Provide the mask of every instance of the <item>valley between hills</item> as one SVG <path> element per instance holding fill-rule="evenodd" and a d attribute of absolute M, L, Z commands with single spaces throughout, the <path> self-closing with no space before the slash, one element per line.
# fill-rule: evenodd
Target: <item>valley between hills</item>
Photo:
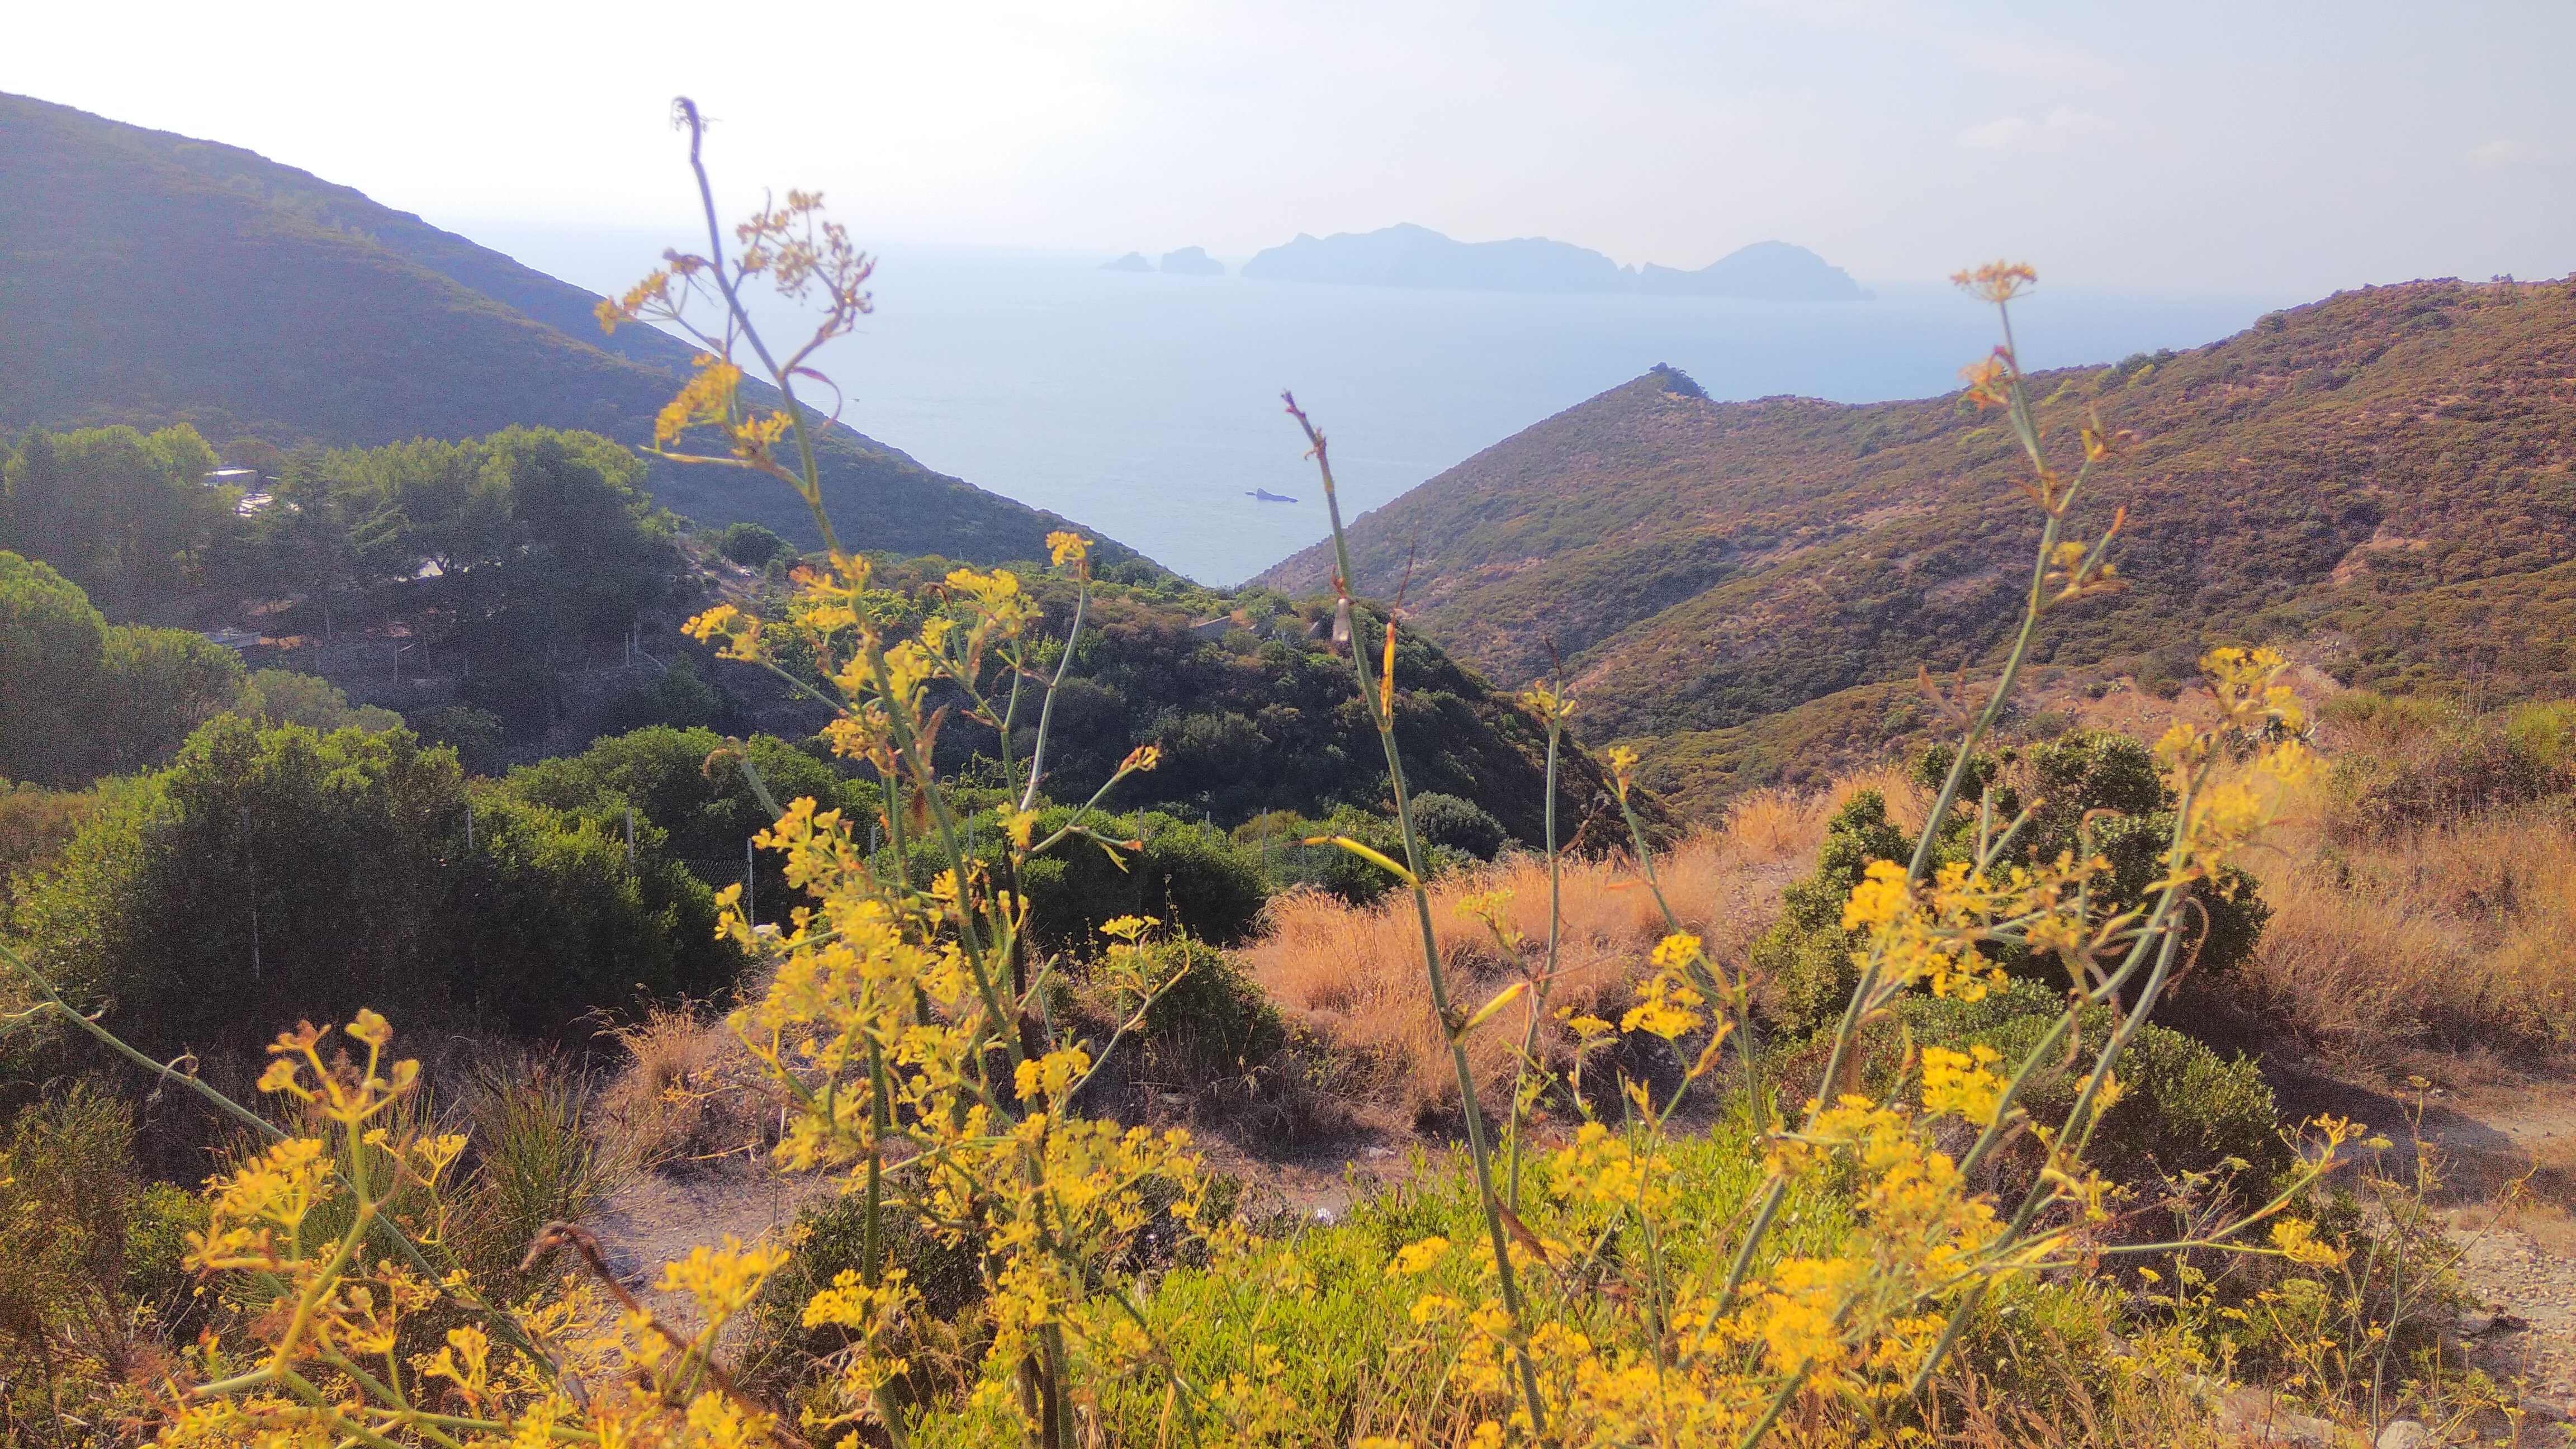
<path fill-rule="evenodd" d="M 2185 1445 L 2516 1442 L 2576 1424 L 2569 1065 L 2576 1013 L 2576 281 L 2423 281 L 2337 293 L 2216 342 L 1893 403 L 1719 399 L 1662 366 L 1512 435 L 1349 525 L 1350 579 L 1321 544 L 1222 590 L 832 424 L 809 474 L 766 451 L 760 384 L 656 422 L 698 362 L 650 327 L 598 328 L 600 299 L 356 193 L 243 151 L 0 98 L 0 1438 L 55 1449 L 161 1442 L 786 1444 L 827 1428 L 858 1443 L 1696 1443 Z M 2061 522 L 2073 539 L 2021 657 L 2041 514 L 2096 420 L 2110 446 Z M 774 474 L 683 468 L 645 446 L 673 433 Z M 1961 747 L 1964 723 L 2016 656 L 2019 692 Z"/>

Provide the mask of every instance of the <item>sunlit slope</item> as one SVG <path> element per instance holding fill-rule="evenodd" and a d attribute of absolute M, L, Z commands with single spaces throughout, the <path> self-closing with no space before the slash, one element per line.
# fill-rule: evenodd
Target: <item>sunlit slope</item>
<path fill-rule="evenodd" d="M 0 95 L 0 428 L 91 420 L 191 421 L 217 441 L 248 433 L 277 442 L 379 443 L 415 436 L 474 437 L 517 422 L 586 428 L 640 442 L 690 360 L 684 344 L 644 327 L 603 338 L 591 313 L 597 297 L 344 188 L 241 149 L 133 127 L 30 98 Z M 850 430 L 835 428 L 824 452 L 829 497 L 843 535 L 867 547 L 986 561 L 1044 557 L 1044 535 L 1065 521 L 944 476 Z M 797 538 L 812 536 L 802 505 L 784 490 L 731 471 L 657 469 L 653 485 L 664 502 L 706 522 L 759 519 Z"/>
<path fill-rule="evenodd" d="M 1738 729 L 1847 692 L 1996 658 L 2019 612 L 2036 524 L 2003 434 L 1954 396 L 1860 407 L 1789 398 L 1715 404 L 1676 374 L 1653 372 L 1522 432 L 1359 521 L 1352 538 L 1360 591 L 1390 597 L 1403 584 L 1419 625 L 1504 682 L 1544 672 L 1553 640 L 1598 735 L 1640 737 Z M 2190 353 L 2047 375 L 2044 415 L 2069 449 L 2088 409 L 2137 438 L 2092 488 L 2077 525 L 2088 538 L 2128 510 L 2116 556 L 2131 587 L 2051 620 L 2040 659 L 2171 677 L 2215 639 L 2322 638 L 2337 669 L 2367 683 L 2477 679 L 2489 690 L 2559 693 L 2576 687 L 2566 642 L 2576 618 L 2576 412 L 2576 289 L 2564 282 L 2474 285 L 2443 281 L 2364 290 L 2267 316 L 2246 332 Z M 1265 577 L 1293 589 L 1326 584 L 1328 555 L 1308 549 Z"/>

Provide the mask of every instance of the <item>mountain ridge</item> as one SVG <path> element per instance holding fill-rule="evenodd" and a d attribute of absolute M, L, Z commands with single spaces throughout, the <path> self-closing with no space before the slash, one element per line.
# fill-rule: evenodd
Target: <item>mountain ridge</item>
<path fill-rule="evenodd" d="M 1419 224 L 1402 223 L 1365 233 L 1337 233 L 1321 239 L 1302 232 L 1291 242 L 1261 251 L 1240 270 L 1247 278 L 1433 289 L 1691 295 L 1778 301 L 1847 301 L 1870 297 L 1848 274 L 1807 249 L 1778 241 L 1756 242 L 1692 272 L 1656 264 L 1625 268 L 1597 251 L 1541 237 L 1463 243 Z"/>
<path fill-rule="evenodd" d="M 2020 606 L 2037 521 L 2013 484 L 2016 450 L 1957 395 L 1858 406 L 1787 397 L 1714 403 L 1653 372 L 1537 423 L 1352 523 L 1357 592 L 1406 599 L 1416 625 L 1508 687 L 1547 671 L 1553 641 L 1595 736 L 1651 743 L 1745 730 L 1841 696 L 1993 660 Z M 2033 377 L 2061 439 L 2092 409 L 2139 439 L 2098 481 L 2071 526 L 2089 538 L 2128 509 L 2115 557 L 2130 587 L 2051 620 L 2039 662 L 2158 680 L 2188 678 L 2199 650 L 2218 641 L 2320 639 L 2338 676 L 2383 687 L 2446 688 L 2473 676 L 2498 693 L 2576 692 L 2576 479 L 2576 284 L 2434 281 L 2359 290 L 2267 315 L 2246 331 L 2200 349 Z M 1320 545 L 1286 559 L 1256 581 L 1292 593 L 1330 585 L 1329 549 Z M 1688 803 L 1709 804 L 1706 778 L 1664 778 Z M 1902 701 L 1880 694 L 1869 710 L 1903 715 Z"/>
<path fill-rule="evenodd" d="M 188 420 L 212 435 L 347 444 L 480 436 L 517 422 L 591 429 L 636 444 L 685 374 L 692 351 L 684 341 L 646 327 L 600 334 L 589 293 L 339 185 L 235 147 L 137 127 L 30 97 L 0 94 L 0 189 L 17 201 L 0 225 L 0 428 Z M 1071 523 L 940 473 L 838 424 L 822 440 L 827 498 L 846 532 L 873 548 L 995 562 L 1045 556 L 1044 535 Z M 656 465 L 649 486 L 663 503 L 707 522 L 755 521 L 811 544 L 814 526 L 799 500 L 726 471 Z M 1104 539 L 1105 559 L 1137 560 L 1133 550 Z"/>

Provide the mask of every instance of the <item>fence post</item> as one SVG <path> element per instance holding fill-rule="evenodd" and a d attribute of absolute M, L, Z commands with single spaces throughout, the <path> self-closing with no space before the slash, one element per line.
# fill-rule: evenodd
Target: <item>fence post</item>
<path fill-rule="evenodd" d="M 260 930 L 257 905 L 258 881 L 256 861 L 251 842 L 251 811 L 245 806 L 239 810 L 240 838 L 249 881 L 248 902 L 254 980 L 260 980 L 263 974 L 261 952 Z"/>

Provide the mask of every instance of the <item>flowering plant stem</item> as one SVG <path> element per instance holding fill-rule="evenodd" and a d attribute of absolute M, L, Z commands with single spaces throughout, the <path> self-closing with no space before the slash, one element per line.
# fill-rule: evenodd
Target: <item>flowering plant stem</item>
<path fill-rule="evenodd" d="M 1321 479 L 1334 543 L 1336 615 L 1350 649 L 1358 693 L 1381 742 L 1406 851 L 1406 880 L 1420 931 L 1431 1002 L 1449 1047 L 1460 1095 L 1462 1117 L 1482 1213 L 1487 1227 L 1502 1301 L 1511 1323 L 1512 1348 L 1532 1434 L 1544 1439 L 1548 1422 L 1535 1369 L 1528 1352 L 1528 1329 L 1511 1254 L 1511 1237 L 1505 1225 L 1473 1073 L 1441 961 L 1424 877 L 1428 865 L 1415 821 L 1394 729 L 1392 676 L 1373 681 L 1355 617 L 1348 546 L 1325 436 L 1287 393 L 1282 395 L 1288 412 L 1304 432 Z M 1386 663 L 1391 671 L 1396 620 L 1388 616 Z"/>

